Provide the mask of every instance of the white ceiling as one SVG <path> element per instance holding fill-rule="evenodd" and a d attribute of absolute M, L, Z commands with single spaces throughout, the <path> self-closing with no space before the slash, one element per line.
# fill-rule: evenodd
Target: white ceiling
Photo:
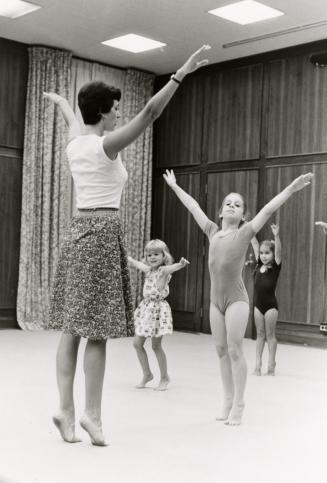
<path fill-rule="evenodd" d="M 207 56 L 212 64 L 218 62 L 327 38 L 327 0 L 260 0 L 265 4 L 283 11 L 286 15 L 274 19 L 245 26 L 238 25 L 211 15 L 206 11 L 234 2 L 233 0 L 34 0 L 44 8 L 15 20 L 0 17 L 0 36 L 29 44 L 41 44 L 70 50 L 77 56 L 98 61 L 120 67 L 134 67 L 160 74 L 175 71 L 193 50 L 205 43 L 213 47 Z M 163 49 L 136 54 L 129 53 L 102 45 L 101 41 L 127 33 L 137 33 L 167 43 Z M 326 25 L 301 31 L 224 49 L 224 44 L 314 23 L 326 21 Z"/>

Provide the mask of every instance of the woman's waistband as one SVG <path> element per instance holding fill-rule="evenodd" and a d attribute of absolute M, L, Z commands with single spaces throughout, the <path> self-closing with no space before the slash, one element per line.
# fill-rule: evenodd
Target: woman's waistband
<path fill-rule="evenodd" d="M 117 213 L 118 215 L 119 209 L 120 208 L 108 207 L 99 207 L 97 208 L 78 208 L 77 211 L 76 216 L 87 216 L 85 217 L 92 216 L 98 216 L 105 215 L 111 213 Z"/>

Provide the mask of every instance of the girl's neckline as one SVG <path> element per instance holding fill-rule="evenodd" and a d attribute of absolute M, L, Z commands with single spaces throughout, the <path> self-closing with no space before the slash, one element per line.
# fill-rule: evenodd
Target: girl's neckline
<path fill-rule="evenodd" d="M 222 233 L 222 230 L 220 230 L 217 232 L 217 236 L 220 238 L 223 238 L 229 235 L 238 231 L 238 228 L 235 229 L 230 231 L 226 233 Z"/>

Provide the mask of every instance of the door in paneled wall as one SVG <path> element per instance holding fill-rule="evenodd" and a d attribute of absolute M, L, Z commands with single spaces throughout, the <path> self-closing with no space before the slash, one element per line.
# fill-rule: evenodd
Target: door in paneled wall
<path fill-rule="evenodd" d="M 312 324 L 317 324 L 327 319 L 326 305 L 326 237 L 319 228 L 313 224 L 318 220 L 327 220 L 327 164 L 316 164 L 314 165 L 301 165 L 269 167 L 266 171 L 266 180 L 265 201 L 267 202 L 295 178 L 301 174 L 311 171 L 315 174 L 312 185 L 296 193 L 285 203 L 272 219 L 280 225 L 280 234 L 282 246 L 282 269 L 277 289 L 277 298 L 279 302 L 279 321 Z M 259 234 L 260 239 L 266 238 L 272 239 L 269 222 Z"/>
<path fill-rule="evenodd" d="M 155 148 L 154 153 L 157 167 L 166 167 L 187 166 L 200 164 L 201 160 L 201 153 L 203 126 L 203 105 L 204 93 L 202 76 L 198 74 L 186 78 L 183 82 L 183 87 L 176 92 L 173 98 L 155 124 L 154 135 L 154 144 Z"/>
<path fill-rule="evenodd" d="M 247 203 L 247 209 L 251 218 L 257 212 L 258 176 L 258 171 L 251 169 L 244 169 L 236 171 L 212 172 L 208 173 L 207 178 L 207 200 L 206 213 L 211 220 L 217 222 L 219 209 L 225 196 L 231 192 L 236 192 L 243 195 Z M 210 301 L 210 281 L 208 267 L 208 252 L 209 244 L 206 240 L 205 261 L 203 288 L 203 311 L 202 332 L 210 333 L 209 311 Z M 243 277 L 245 285 L 249 295 L 250 302 L 252 308 L 253 288 L 253 277 L 254 259 L 251 245 L 247 251 L 246 262 L 243 272 Z M 252 337 L 253 333 L 253 324 L 252 309 L 250 313 L 249 321 L 246 333 L 246 337 Z"/>
<path fill-rule="evenodd" d="M 190 261 L 190 265 L 174 274 L 170 283 L 170 294 L 168 300 L 173 311 L 174 323 L 175 328 L 181 330 L 200 331 L 201 308 L 203 257 L 203 235 L 191 215 L 164 181 L 162 177 L 158 177 L 155 181 L 155 193 L 153 209 L 153 237 L 162 239 L 168 246 L 176 262 L 182 257 L 186 258 Z M 200 193 L 200 173 L 187 173 L 176 175 L 178 184 L 188 193 L 198 201 Z"/>

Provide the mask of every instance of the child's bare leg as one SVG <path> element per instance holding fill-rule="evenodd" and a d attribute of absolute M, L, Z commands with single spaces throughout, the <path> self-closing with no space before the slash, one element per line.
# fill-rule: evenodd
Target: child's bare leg
<path fill-rule="evenodd" d="M 144 344 L 146 340 L 146 337 L 139 336 L 135 335 L 133 342 L 133 345 L 136 351 L 143 373 L 143 377 L 141 381 L 136 387 L 142 389 L 140 388 L 145 388 L 146 384 L 153 379 L 153 375 L 151 372 L 149 365 L 147 354 L 144 348 Z"/>
<path fill-rule="evenodd" d="M 53 416 L 53 421 L 60 433 L 63 440 L 67 442 L 73 443 L 81 441 L 75 434 L 75 413 L 73 393 L 73 389 L 79 343 L 80 343 L 80 338 L 72 335 L 62 333 L 57 352 L 56 361 L 56 368 L 58 391 L 59 389 L 60 407 L 59 412 Z"/>
<path fill-rule="evenodd" d="M 254 372 L 255 375 L 259 376 L 261 375 L 262 357 L 263 352 L 266 338 L 265 323 L 265 319 L 262 313 L 255 307 L 254 310 L 254 317 L 256 328 L 257 335 L 256 344 L 256 364 Z"/>
<path fill-rule="evenodd" d="M 167 361 L 165 353 L 163 350 L 162 345 L 162 336 L 160 337 L 153 337 L 152 340 L 152 348 L 156 356 L 158 363 L 160 371 L 160 382 L 156 390 L 162 390 L 160 391 L 166 390 L 170 381 L 170 379 L 167 372 Z"/>
<path fill-rule="evenodd" d="M 211 330 L 220 363 L 220 370 L 223 386 L 224 396 L 222 408 L 220 415 L 215 419 L 224 421 L 227 420 L 233 404 L 234 394 L 234 387 L 231 363 L 227 348 L 227 338 L 224 315 L 219 310 L 212 302 L 210 305 L 210 322 Z"/>
<path fill-rule="evenodd" d="M 276 331 L 276 327 L 278 316 L 278 311 L 275 309 L 271 309 L 266 312 L 265 317 L 265 325 L 267 337 L 267 342 L 269 353 L 268 366 L 267 375 L 275 375 L 275 371 L 276 361 L 275 362 L 277 347 L 277 341 L 275 331 Z"/>
<path fill-rule="evenodd" d="M 249 317 L 249 306 L 246 302 L 240 301 L 234 303 L 226 309 L 225 319 L 227 335 L 228 351 L 231 359 L 234 385 L 234 397 L 233 406 L 228 419 L 227 424 L 232 425 L 237 425 L 241 424 L 243 409 L 244 411 L 244 396 L 247 374 L 247 370 L 246 361 L 242 349 L 242 344 Z"/>
<path fill-rule="evenodd" d="M 91 439 L 92 444 L 99 446 L 107 446 L 102 430 L 101 411 L 102 393 L 106 359 L 106 340 L 90 340 L 89 338 L 86 345 L 84 357 L 85 389 L 85 410 L 84 415 L 80 418 L 80 423 L 83 429 L 88 432 Z"/>

